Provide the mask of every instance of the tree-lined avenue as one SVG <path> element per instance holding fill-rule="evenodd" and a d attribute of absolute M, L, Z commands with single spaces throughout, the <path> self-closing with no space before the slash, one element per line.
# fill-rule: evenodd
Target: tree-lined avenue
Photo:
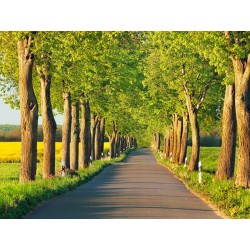
<path fill-rule="evenodd" d="M 50 219 L 127 219 L 168 218 L 181 219 L 208 218 L 215 219 L 220 218 L 213 209 L 193 194 L 170 172 L 164 167 L 158 164 L 149 149 L 137 149 L 131 153 L 124 161 L 107 167 L 97 176 L 91 181 L 75 189 L 46 202 L 43 203 L 25 217 L 27 219 L 39 219 L 37 218 Z"/>

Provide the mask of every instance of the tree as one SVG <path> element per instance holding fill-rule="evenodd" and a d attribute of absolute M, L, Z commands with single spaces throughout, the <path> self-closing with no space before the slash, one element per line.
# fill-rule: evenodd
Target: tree
<path fill-rule="evenodd" d="M 81 125 L 80 140 L 81 144 L 80 153 L 80 168 L 84 168 L 89 166 L 91 153 L 91 147 L 90 142 L 91 144 L 90 131 L 90 108 L 88 99 L 85 97 L 84 96 L 81 100 L 81 113 L 82 111 L 81 120 Z"/>
<path fill-rule="evenodd" d="M 44 146 L 43 159 L 43 178 L 49 178 L 55 175 L 55 138 L 57 126 L 54 118 L 52 108 L 50 96 L 50 89 L 52 76 L 49 72 L 49 59 L 47 55 L 43 55 L 45 62 L 41 67 L 37 67 L 38 74 L 40 75 L 41 88 L 42 108 L 42 113 L 43 135 L 43 142 Z"/>
<path fill-rule="evenodd" d="M 38 106 L 36 97 L 34 92 L 32 75 L 35 59 L 35 54 L 33 49 L 34 45 L 34 37 L 36 36 L 35 32 L 1 32 L 0 39 L 0 58 L 1 56 L 0 64 L 1 84 L 1 88 L 5 101 L 13 107 L 17 107 L 20 108 L 21 118 L 21 159 L 20 178 L 20 182 L 25 182 L 35 180 L 36 173 L 37 143 Z"/>
<path fill-rule="evenodd" d="M 79 104 L 78 102 L 74 102 L 72 103 L 71 112 L 72 119 L 71 122 L 71 138 L 70 157 L 70 168 L 74 170 L 78 170 L 78 166 L 79 148 L 79 133 L 80 129 L 79 122 Z"/>
<path fill-rule="evenodd" d="M 236 151 L 236 131 L 235 96 L 235 85 L 226 85 L 226 89 L 225 94 L 223 111 L 222 136 L 222 143 L 221 147 L 219 160 L 218 167 L 216 174 L 217 178 L 221 179 L 225 179 L 232 178 L 234 175 L 235 149 Z"/>
<path fill-rule="evenodd" d="M 32 33 L 18 42 L 18 51 L 19 73 L 19 80 L 20 102 L 21 124 L 21 138 L 22 142 L 21 147 L 21 161 L 20 182 L 25 182 L 35 180 L 36 172 L 37 148 L 37 137 L 38 115 L 38 107 L 36 97 L 34 93 L 32 82 L 32 74 L 34 59 L 34 55 L 31 50 L 33 38 Z"/>
<path fill-rule="evenodd" d="M 188 119 L 188 114 L 186 111 L 183 116 L 183 128 L 181 138 L 181 148 L 179 158 L 179 164 L 181 164 L 185 162 L 185 159 L 187 151 L 187 146 L 188 130 L 188 123 L 189 117 Z"/>
<path fill-rule="evenodd" d="M 189 36 L 188 32 L 155 32 L 149 35 L 151 47 L 150 49 L 151 53 L 148 58 L 148 65 L 154 70 L 149 70 L 148 66 L 145 71 L 147 78 L 153 80 L 153 86 L 161 90 L 156 93 L 158 93 L 158 97 L 157 101 L 166 99 L 163 105 L 168 114 L 175 113 L 181 116 L 183 112 L 188 111 L 192 134 L 192 152 L 189 164 L 189 171 L 198 170 L 199 152 L 199 137 L 198 112 L 205 99 L 208 89 L 217 82 L 219 78 L 216 73 L 214 67 L 209 65 L 209 61 L 199 55 L 197 51 L 193 49 L 192 45 L 194 42 Z M 171 147 L 173 155 L 173 160 L 176 160 L 177 141 L 177 137 L 176 133 L 177 129 L 177 118 L 173 128 L 174 141 Z M 184 105 L 186 102 L 186 108 Z"/>
<path fill-rule="evenodd" d="M 71 95 L 69 91 L 68 92 L 66 86 L 64 86 L 63 91 L 64 111 L 64 117 L 62 131 L 62 161 L 64 165 L 66 168 L 70 168 L 70 143 L 71 123 Z M 75 129 L 74 127 L 77 126 L 77 117 L 76 111 L 77 113 L 76 106 L 74 106 L 75 110 L 74 109 L 75 120 L 73 126 L 73 130 Z M 74 167 L 75 169 L 75 165 L 74 163 Z"/>
<path fill-rule="evenodd" d="M 222 71 L 227 76 L 224 80 L 225 84 L 232 85 L 232 82 L 235 81 L 235 107 L 239 145 L 239 149 L 237 166 L 237 173 L 235 183 L 238 186 L 249 187 L 249 159 L 250 161 L 249 152 L 249 145 L 250 141 L 249 130 L 249 114 L 248 110 L 249 82 L 249 53 L 250 49 L 249 32 L 230 32 L 207 32 L 201 41 L 208 46 L 203 46 L 203 55 L 210 59 L 210 61 L 214 66 L 215 64 L 218 71 Z M 230 178 L 230 172 L 233 172 L 234 166 L 234 159 L 229 157 L 231 156 L 226 154 L 228 153 L 222 152 L 220 156 L 219 167 L 218 171 L 221 173 L 224 172 L 223 177 Z M 222 140 L 226 140 L 236 133 L 234 131 L 235 127 L 232 123 L 223 134 Z M 226 103 L 227 109 L 234 110 L 234 102 L 230 100 L 232 99 L 233 91 L 227 91 L 226 96 L 229 100 Z M 228 150 L 228 152 L 235 152 L 235 136 L 228 141 L 232 143 L 225 148 L 223 142 L 221 150 Z M 234 80 L 233 80 L 230 72 L 233 67 L 234 73 Z M 223 123 L 229 121 L 229 117 L 223 115 L 224 119 L 226 119 Z M 234 118 L 231 111 L 229 114 L 232 118 L 231 122 L 234 123 Z M 211 42 L 213 45 L 213 49 L 211 49 Z M 222 175 L 218 173 L 218 177 Z M 225 168 L 223 169 L 222 162 Z M 225 175 L 226 172 L 229 175 Z"/>
<path fill-rule="evenodd" d="M 236 178 L 235 183 L 238 186 L 250 187 L 250 128 L 250 88 L 250 36 L 250 32 L 225 32 L 225 36 L 227 40 L 230 53 L 230 57 L 232 61 L 235 75 L 235 99 L 236 113 L 237 127 L 239 142 L 239 149 L 237 167 L 238 165 Z"/>
<path fill-rule="evenodd" d="M 216 71 L 220 74 L 224 76 L 222 83 L 225 87 L 225 92 L 223 109 L 222 124 L 222 141 L 219 160 L 217 173 L 216 175 L 219 179 L 230 178 L 234 176 L 235 157 L 236 143 L 236 125 L 235 106 L 234 81 L 233 70 L 232 65 L 228 56 L 228 50 L 226 40 L 224 36 L 223 32 L 197 32 L 191 34 L 195 40 L 199 41 L 198 46 L 196 45 L 195 49 L 205 58 L 209 59 L 210 63 L 216 67 Z M 219 110 L 219 107 L 216 108 Z"/>

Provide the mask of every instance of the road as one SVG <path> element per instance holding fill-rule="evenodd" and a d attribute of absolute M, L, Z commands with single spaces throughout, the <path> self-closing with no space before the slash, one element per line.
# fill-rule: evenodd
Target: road
<path fill-rule="evenodd" d="M 87 183 L 75 189 L 43 203 L 23 219 L 124 219 L 155 219 L 217 219 L 222 218 L 217 215 L 215 210 L 210 207 L 199 198 L 193 194 L 169 171 L 164 167 L 158 164 L 149 149 L 137 149 L 128 155 L 124 161 L 107 167 L 99 174 Z"/>

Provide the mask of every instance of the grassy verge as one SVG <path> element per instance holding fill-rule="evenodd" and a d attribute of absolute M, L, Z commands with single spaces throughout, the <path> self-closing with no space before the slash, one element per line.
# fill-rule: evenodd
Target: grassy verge
<path fill-rule="evenodd" d="M 36 181 L 28 183 L 22 184 L 18 184 L 18 179 L 12 180 L 14 181 L 2 182 L 0 186 L 0 218 L 21 218 L 43 201 L 51 198 L 57 195 L 61 194 L 78 186 L 81 184 L 85 183 L 91 179 L 104 169 L 107 166 L 113 163 L 117 162 L 122 161 L 131 150 L 128 150 L 118 158 L 109 160 L 100 160 L 94 161 L 91 167 L 77 171 L 80 176 L 55 177 L 51 179 L 42 179 L 38 177 Z"/>
<path fill-rule="evenodd" d="M 200 159 L 202 163 L 202 181 L 200 184 L 198 181 L 198 171 L 191 172 L 190 173 L 184 165 L 178 165 L 171 162 L 167 159 L 161 159 L 159 154 L 156 154 L 157 161 L 168 168 L 190 189 L 216 207 L 228 218 L 239 218 L 244 219 L 250 218 L 250 189 L 246 189 L 241 187 L 234 187 L 234 180 L 220 180 L 216 179 L 215 175 L 217 168 L 219 152 L 220 148 L 206 147 L 201 147 Z M 189 146 L 188 151 L 188 160 L 189 158 L 191 149 Z"/>

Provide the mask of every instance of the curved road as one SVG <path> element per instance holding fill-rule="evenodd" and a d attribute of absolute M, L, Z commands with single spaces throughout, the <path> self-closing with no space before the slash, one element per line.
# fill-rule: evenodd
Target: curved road
<path fill-rule="evenodd" d="M 36 218 L 57 219 L 110 219 L 114 218 L 121 219 L 127 219 L 132 218 L 137 219 L 156 218 L 161 219 L 165 218 L 178 219 L 193 219 L 197 218 L 204 219 L 208 218 L 215 219 L 220 218 L 211 207 L 210 207 L 199 198 L 186 189 L 186 187 L 170 172 L 164 167 L 158 164 L 149 149 L 137 149 L 128 155 L 124 161 L 107 167 L 98 175 L 89 182 L 75 189 L 43 203 L 25 217 L 25 219 Z"/>

